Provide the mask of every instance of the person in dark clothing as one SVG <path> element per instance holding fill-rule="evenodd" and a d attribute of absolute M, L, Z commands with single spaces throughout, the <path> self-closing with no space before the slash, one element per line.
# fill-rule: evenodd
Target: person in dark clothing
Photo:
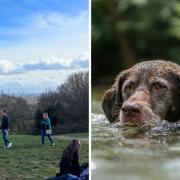
<path fill-rule="evenodd" d="M 7 111 L 6 110 L 2 110 L 4 111 L 1 111 L 2 121 L 0 128 L 2 131 L 3 138 L 5 146 L 5 148 L 11 148 L 12 144 L 9 140 L 8 135 L 9 137 L 9 131 L 8 133 L 9 129 L 9 125 L 10 125 L 9 119 L 7 115 Z"/>
<path fill-rule="evenodd" d="M 80 170 L 79 161 L 78 152 L 74 152 L 74 155 L 72 160 L 67 159 L 66 157 L 62 157 L 60 164 L 59 163 L 60 169 L 60 175 L 70 174 L 75 175 L 79 177 L 80 175 Z"/>
<path fill-rule="evenodd" d="M 80 147 L 80 141 L 75 139 L 64 149 L 63 154 L 61 160 L 59 164 L 60 169 L 60 173 L 57 174 L 57 176 L 61 176 L 63 175 L 70 174 L 74 175 L 78 177 L 80 177 L 81 167 L 80 169 L 79 160 L 79 155 L 78 155 Z"/>
<path fill-rule="evenodd" d="M 48 180 L 88 180 L 89 178 L 89 167 L 88 163 L 84 163 L 80 168 L 79 159 L 79 157 L 80 141 L 75 139 L 71 141 L 71 142 L 63 151 L 62 157 L 60 163 L 59 162 L 60 171 L 57 175 L 56 173 L 56 177 L 49 178 Z"/>

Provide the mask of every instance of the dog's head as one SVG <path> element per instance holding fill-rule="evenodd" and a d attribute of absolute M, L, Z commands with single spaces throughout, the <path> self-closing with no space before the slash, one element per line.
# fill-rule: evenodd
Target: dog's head
<path fill-rule="evenodd" d="M 154 61 L 150 61 L 144 62 L 137 64 L 131 68 L 120 73 L 117 77 L 114 83 L 110 89 L 105 92 L 103 99 L 102 106 L 106 116 L 110 122 L 120 121 L 122 123 L 130 122 L 137 125 L 151 121 L 157 121 L 162 120 L 175 121 L 179 120 L 180 116 L 180 67 L 176 64 L 167 61 L 159 60 Z"/>

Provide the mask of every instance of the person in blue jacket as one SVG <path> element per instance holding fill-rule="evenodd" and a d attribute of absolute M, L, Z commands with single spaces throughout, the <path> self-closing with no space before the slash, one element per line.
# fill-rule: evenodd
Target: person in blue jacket
<path fill-rule="evenodd" d="M 44 144 L 44 140 L 46 135 L 47 136 L 49 140 L 50 141 L 52 146 L 54 146 L 54 143 L 52 139 L 51 134 L 52 129 L 51 126 L 51 122 L 47 112 L 44 112 L 43 115 L 43 120 L 41 122 L 41 140 L 43 146 Z"/>

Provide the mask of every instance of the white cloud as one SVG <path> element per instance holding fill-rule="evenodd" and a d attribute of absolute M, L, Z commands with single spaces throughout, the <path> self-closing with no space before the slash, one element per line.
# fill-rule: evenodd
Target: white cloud
<path fill-rule="evenodd" d="M 43 57 L 50 56 L 54 55 L 58 57 L 71 57 L 78 56 L 82 52 L 87 52 L 89 48 L 88 28 L 88 12 L 81 12 L 75 16 L 72 16 L 52 11 L 52 12 L 41 14 L 32 14 L 25 17 L 21 19 L 21 22 L 19 22 L 19 26 L 11 27 L 0 27 L 0 39 L 2 38 L 0 45 L 0 53 L 2 58 L 13 61 L 18 61 L 21 63 L 25 61 L 29 61 L 38 57 Z"/>
<path fill-rule="evenodd" d="M 0 59 L 0 74 L 7 74 L 15 72 L 17 72 L 18 68 L 13 62 L 2 59 Z"/>
<path fill-rule="evenodd" d="M 83 54 L 85 55 L 78 56 L 77 58 L 73 59 L 73 63 L 72 63 L 74 68 L 88 68 L 89 66 L 88 54 Z"/>
<path fill-rule="evenodd" d="M 39 70 L 35 71 L 31 71 L 27 72 L 22 76 L 22 74 L 17 74 L 5 75 L 5 79 L 4 76 L 0 76 L 0 90 L 4 92 L 4 93 L 8 93 L 12 94 L 13 93 L 20 94 L 24 93 L 26 94 L 37 93 L 41 93 L 45 91 L 46 90 L 54 90 L 58 87 L 57 86 L 61 84 L 66 80 L 67 76 L 71 74 L 72 73 L 77 72 L 77 70 L 68 70 L 70 71 L 62 70 L 50 70 L 48 71 Z"/>
<path fill-rule="evenodd" d="M 30 20 L 30 24 L 32 27 L 39 28 L 48 29 L 53 27 L 54 28 L 65 28 L 66 30 L 69 29 L 77 29 L 81 28 L 84 23 L 88 24 L 88 12 L 85 11 L 75 16 L 68 16 L 64 14 L 62 14 L 58 12 L 53 12 L 46 14 L 37 14 L 32 16 L 28 18 L 28 23 Z"/>
<path fill-rule="evenodd" d="M 67 58 L 65 59 L 53 56 L 51 57 L 42 58 L 38 60 L 25 63 L 17 64 L 16 64 L 13 62 L 6 60 L 0 60 L 0 74 L 13 74 L 24 73 L 29 71 L 42 70 L 46 71 L 51 70 L 70 70 L 87 69 L 89 64 L 88 54 L 84 54 L 84 55 L 73 58 Z"/>
<path fill-rule="evenodd" d="M 88 11 L 84 11 L 75 16 L 68 16 L 68 15 L 57 12 L 52 12 L 41 14 L 33 14 L 29 16 L 22 18 L 19 22 L 20 26 L 18 27 L 10 27 L 12 28 L 4 27 L 0 27 L 0 36 L 21 37 L 23 37 L 42 36 L 44 32 L 47 37 L 48 34 L 52 35 L 55 33 L 71 30 L 75 31 L 79 30 L 84 32 L 83 30 L 85 26 L 88 30 Z"/>

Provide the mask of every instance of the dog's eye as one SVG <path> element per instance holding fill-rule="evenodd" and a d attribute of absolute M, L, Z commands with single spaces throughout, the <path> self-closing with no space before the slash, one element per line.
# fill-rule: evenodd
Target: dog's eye
<path fill-rule="evenodd" d="M 127 90 L 131 90 L 132 89 L 132 85 L 130 84 L 126 86 L 125 89 Z"/>
<path fill-rule="evenodd" d="M 127 84 L 124 88 L 125 91 L 129 91 L 133 90 L 134 86 L 134 84 Z"/>
<path fill-rule="evenodd" d="M 158 82 L 156 82 L 152 84 L 153 89 L 158 90 L 166 88 L 167 87 L 163 84 Z"/>

